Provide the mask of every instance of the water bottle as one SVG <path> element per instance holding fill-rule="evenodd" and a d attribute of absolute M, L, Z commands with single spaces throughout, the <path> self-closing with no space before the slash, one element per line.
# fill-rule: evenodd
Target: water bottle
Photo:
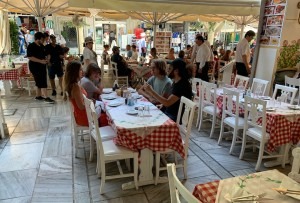
<path fill-rule="evenodd" d="M 8 67 L 12 67 L 12 61 L 11 56 L 9 56 L 8 61 Z"/>
<path fill-rule="evenodd" d="M 251 97 L 251 90 L 249 89 L 248 88 L 246 96 L 247 95 L 249 97 Z"/>
<path fill-rule="evenodd" d="M 112 90 L 114 91 L 118 89 L 119 89 L 118 83 L 116 79 L 113 84 L 113 86 Z"/>

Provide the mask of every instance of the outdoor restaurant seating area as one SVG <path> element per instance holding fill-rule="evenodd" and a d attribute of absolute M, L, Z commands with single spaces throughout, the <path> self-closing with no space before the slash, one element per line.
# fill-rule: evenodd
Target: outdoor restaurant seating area
<path fill-rule="evenodd" d="M 300 3 L 293 0 L 118 0 L 111 1 L 96 0 L 6 0 L 0 2 L 0 203 L 199 203 L 300 203 Z"/>
<path fill-rule="evenodd" d="M 5 111 L 14 111 L 5 117 L 11 138 L 0 139 L 1 185 L 1 201 L 32 202 L 95 202 L 116 201 L 131 202 L 135 199 L 140 202 L 170 202 L 171 198 L 178 198 L 170 195 L 171 182 L 167 172 L 167 162 L 176 163 L 177 176 L 185 188 L 183 193 L 190 196 L 187 202 L 192 202 L 195 197 L 203 202 L 214 202 L 221 197 L 228 199 L 244 196 L 250 193 L 256 195 L 257 200 L 274 199 L 284 202 L 297 202 L 297 200 L 269 188 L 284 188 L 299 190 L 299 185 L 286 175 L 299 181 L 299 148 L 295 148 L 292 158 L 288 143 L 297 143 L 299 139 L 299 110 L 290 108 L 297 91 L 285 86 L 276 86 L 275 93 L 279 89 L 292 94 L 280 96 L 281 101 L 263 95 L 267 82 L 256 79 L 250 89 L 248 81 L 243 78 L 234 80 L 236 87 L 228 85 L 221 86 L 195 79 L 195 102 L 182 98 L 179 114 L 183 115 L 181 121 L 177 120 L 177 124 L 172 121 L 152 104 L 142 97 L 133 89 L 127 89 L 138 98 L 134 107 L 124 105 L 124 99 L 110 88 L 105 88 L 101 97 L 106 107 L 111 126 L 98 128 L 94 105 L 89 99 L 85 98 L 90 128 L 77 126 L 71 112 L 73 107 L 60 96 L 56 97 L 56 105 L 41 103 L 32 99 L 25 90 L 13 91 L 11 96 L 2 95 L 2 104 Z M 234 181 L 241 185 L 232 192 L 221 188 L 228 184 L 235 185 Z M 278 153 L 270 159 L 263 153 L 265 144 L 267 150 Z M 261 187 L 244 190 L 242 185 L 247 183 Z M 104 75 L 104 80 L 111 76 L 107 71 Z M 143 137 L 136 137 L 137 132 L 143 133 Z M 257 141 L 259 147 L 256 151 L 254 141 Z M 140 106 L 146 109 L 140 112 Z M 246 86 L 250 92 L 245 92 Z M 250 93 L 252 97 L 246 97 Z M 169 172 L 175 170 L 170 168 Z M 217 200 L 222 202 L 227 200 Z"/>

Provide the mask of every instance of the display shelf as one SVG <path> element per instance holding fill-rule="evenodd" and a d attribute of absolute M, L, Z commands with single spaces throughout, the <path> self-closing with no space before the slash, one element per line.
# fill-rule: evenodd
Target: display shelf
<path fill-rule="evenodd" d="M 171 46 L 172 32 L 156 32 L 155 40 L 155 44 L 157 51 L 158 55 L 160 53 L 168 53 Z"/>

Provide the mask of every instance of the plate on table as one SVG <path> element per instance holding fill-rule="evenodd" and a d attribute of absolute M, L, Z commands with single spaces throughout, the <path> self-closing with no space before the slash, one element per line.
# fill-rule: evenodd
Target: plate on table
<path fill-rule="evenodd" d="M 290 109 L 295 110 L 300 110 L 300 106 L 296 105 L 291 105 L 287 107 Z"/>
<path fill-rule="evenodd" d="M 116 107 L 121 105 L 124 103 L 122 102 L 112 102 L 107 105 L 111 107 Z"/>
<path fill-rule="evenodd" d="M 259 99 L 266 100 L 270 100 L 272 98 L 268 96 L 260 96 Z"/>
<path fill-rule="evenodd" d="M 272 107 L 268 107 L 267 106 L 266 111 L 270 111 L 268 112 L 272 111 L 276 111 L 276 109 Z"/>
<path fill-rule="evenodd" d="M 140 99 L 144 96 L 141 95 L 136 95 L 136 99 Z"/>
<path fill-rule="evenodd" d="M 104 94 L 108 94 L 112 93 L 112 90 L 103 90 L 102 93 Z"/>
<path fill-rule="evenodd" d="M 127 114 L 131 115 L 135 115 L 138 114 L 138 111 L 133 109 L 134 110 L 129 110 L 128 109 Z"/>
<path fill-rule="evenodd" d="M 113 100 L 117 98 L 114 96 L 106 96 L 101 99 L 109 100 Z"/>

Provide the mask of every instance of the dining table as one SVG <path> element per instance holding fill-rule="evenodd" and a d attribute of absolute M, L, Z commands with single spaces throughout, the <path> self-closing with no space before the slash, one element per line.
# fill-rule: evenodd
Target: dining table
<path fill-rule="evenodd" d="M 300 201 L 300 184 L 295 181 L 284 174 L 275 169 L 276 170 L 271 170 L 234 177 L 221 180 L 217 180 L 202 184 L 198 184 L 194 187 L 193 194 L 200 202 L 205 203 L 220 203 L 241 202 L 250 203 L 257 202 L 280 203 L 295 203 Z M 299 191 L 294 193 L 286 193 L 284 194 L 274 190 L 279 188 L 283 190 L 288 190 Z M 238 201 L 238 199 L 242 199 L 244 197 L 246 200 Z M 252 198 L 257 198 L 257 200 L 252 200 Z M 251 200 L 245 201 L 248 199 L 247 198 Z"/>
<path fill-rule="evenodd" d="M 167 149 L 172 149 L 179 153 L 179 155 L 184 159 L 184 149 L 179 129 L 176 123 L 168 117 L 158 108 L 136 92 L 134 89 L 127 89 L 131 92 L 134 103 L 129 102 L 131 106 L 125 105 L 125 99 L 119 96 L 110 89 L 104 89 L 101 98 L 105 106 L 107 116 L 110 124 L 117 134 L 113 142 L 116 144 L 139 152 L 139 165 L 140 173 L 138 179 L 139 186 L 154 184 L 154 179 L 152 169 L 154 167 L 153 154 L 156 151 L 163 151 Z M 130 182 L 122 185 L 122 189 L 130 189 L 135 187 L 134 182 Z M 163 183 L 168 181 L 168 177 L 161 177 L 157 183 Z"/>
<path fill-rule="evenodd" d="M 269 134 L 269 140 L 267 144 L 267 150 L 270 152 L 274 152 L 279 146 L 281 151 L 283 150 L 283 146 L 287 145 L 287 151 L 291 147 L 291 143 L 295 145 L 300 142 L 300 106 L 295 105 L 291 105 L 287 103 L 283 102 L 278 102 L 267 96 L 261 96 L 252 94 L 251 96 L 267 101 L 267 117 L 266 130 Z M 216 101 L 216 105 L 220 112 L 219 117 L 221 117 L 223 109 L 223 89 L 219 87 L 216 91 L 217 97 Z M 244 112 L 244 106 L 243 91 L 236 88 L 229 88 L 236 91 L 240 91 L 240 97 L 239 113 L 243 118 Z M 269 161 L 264 163 L 265 167 L 271 167 L 281 165 L 281 157 L 273 161 Z M 262 120 L 260 118 L 256 123 L 261 124 Z M 283 154 L 283 151 L 279 152 Z"/>
<path fill-rule="evenodd" d="M 6 97 L 11 95 L 11 86 L 10 81 L 16 81 L 20 86 L 20 75 L 23 68 L 23 65 L 15 65 L 15 67 L 9 67 L 5 66 L 0 68 L 0 79 L 1 81 L 2 79 Z M 13 83 L 14 85 L 14 82 Z"/>

